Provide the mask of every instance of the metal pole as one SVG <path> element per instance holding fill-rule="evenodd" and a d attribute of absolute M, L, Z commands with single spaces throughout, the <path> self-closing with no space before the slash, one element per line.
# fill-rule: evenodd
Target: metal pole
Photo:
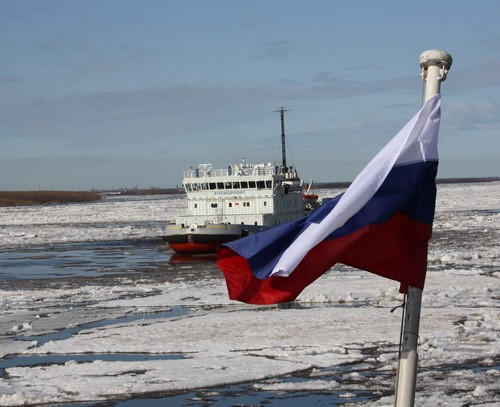
<path fill-rule="evenodd" d="M 416 379 L 418 363 L 418 356 L 417 349 L 421 308 L 422 290 L 418 288 L 409 286 L 407 289 L 407 300 L 404 321 L 403 338 L 403 342 L 399 358 L 395 400 L 395 407 L 414 407 L 416 386 Z M 452 56 L 443 51 L 435 50 L 430 50 L 422 53 L 420 57 L 420 65 L 422 69 L 421 76 L 425 82 L 425 86 L 423 94 L 423 102 L 425 102 L 440 92 L 440 83 L 445 80 L 452 63 Z"/>
<path fill-rule="evenodd" d="M 282 150 L 282 172 L 284 173 L 288 172 L 286 158 L 286 149 L 285 136 L 284 117 L 284 113 L 289 110 L 284 109 L 284 107 L 282 107 L 278 110 L 274 111 L 280 113 L 281 125 L 281 130 Z"/>

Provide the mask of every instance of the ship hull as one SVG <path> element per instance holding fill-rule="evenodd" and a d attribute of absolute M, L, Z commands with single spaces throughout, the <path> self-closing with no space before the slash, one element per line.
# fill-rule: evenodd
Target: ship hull
<path fill-rule="evenodd" d="M 196 225 L 187 227 L 182 227 L 175 225 L 167 227 L 165 235 L 162 237 L 165 243 L 175 252 L 181 254 L 204 254 L 215 253 L 220 245 L 227 242 L 235 240 L 248 235 L 266 229 L 261 226 L 248 225 L 212 224 L 210 225 L 201 227 Z"/>
<path fill-rule="evenodd" d="M 240 235 L 228 234 L 223 234 L 219 235 L 213 234 L 193 234 L 187 233 L 178 235 L 164 236 L 163 238 L 167 245 L 175 252 L 181 254 L 200 254 L 215 253 L 221 244 L 240 238 Z"/>

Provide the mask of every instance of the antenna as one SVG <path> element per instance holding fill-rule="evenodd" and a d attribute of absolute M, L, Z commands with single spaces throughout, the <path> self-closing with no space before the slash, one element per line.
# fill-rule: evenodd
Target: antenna
<path fill-rule="evenodd" d="M 285 134 L 284 121 L 284 113 L 287 111 L 291 111 L 282 107 L 281 107 L 277 110 L 273 111 L 276 112 L 280 113 L 281 123 L 281 129 L 282 149 L 282 172 L 286 173 L 287 172 L 286 153 Z"/>

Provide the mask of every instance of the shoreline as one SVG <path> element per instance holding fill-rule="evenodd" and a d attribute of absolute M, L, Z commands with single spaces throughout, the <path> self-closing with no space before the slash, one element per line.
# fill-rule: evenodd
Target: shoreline
<path fill-rule="evenodd" d="M 67 191 L 0 191 L 0 207 L 27 206 L 49 204 L 73 203 L 84 202 L 92 202 L 102 199 L 101 195 L 93 192 Z"/>
<path fill-rule="evenodd" d="M 70 203 L 88 202 L 99 201 L 105 196 L 122 195 L 161 195 L 184 194 L 184 189 L 176 187 L 174 188 L 155 188 L 141 189 L 137 188 L 131 189 L 100 190 L 86 191 L 0 191 L 0 207 L 23 206 Z M 442 178 L 436 180 L 436 184 L 484 183 L 500 181 L 500 177 L 484 177 L 474 178 L 470 177 L 468 178 Z M 315 183 L 313 189 L 348 188 L 352 181 L 340 181 L 338 182 L 319 182 Z"/>

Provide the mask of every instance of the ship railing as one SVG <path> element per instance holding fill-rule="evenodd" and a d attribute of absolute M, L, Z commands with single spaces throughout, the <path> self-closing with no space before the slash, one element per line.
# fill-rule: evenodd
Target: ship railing
<path fill-rule="evenodd" d="M 233 176 L 270 176 L 279 174 L 279 167 L 267 164 L 247 165 L 242 165 L 230 166 L 224 169 L 204 168 L 188 169 L 190 170 L 183 171 L 183 178 L 205 178 L 210 177 Z"/>

